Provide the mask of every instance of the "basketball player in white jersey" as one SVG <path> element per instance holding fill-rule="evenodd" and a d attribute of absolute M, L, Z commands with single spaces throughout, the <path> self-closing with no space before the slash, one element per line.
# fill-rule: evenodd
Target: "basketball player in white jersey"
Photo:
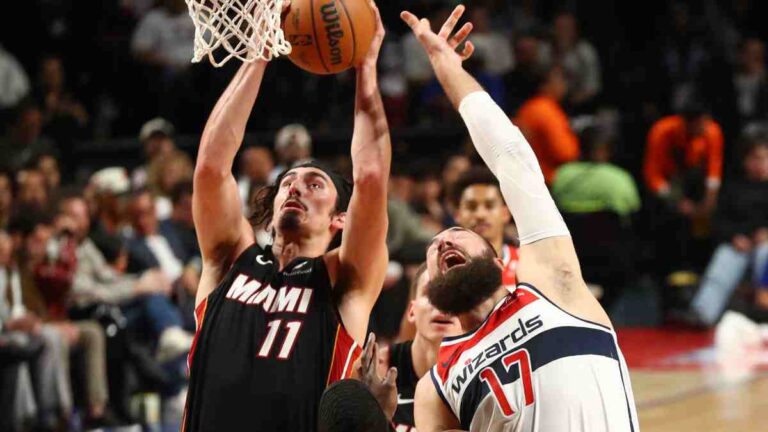
<path fill-rule="evenodd" d="M 638 425 L 628 372 L 607 314 L 589 292 L 581 276 L 579 263 L 568 231 L 548 191 L 534 153 L 524 137 L 476 81 L 462 67 L 462 62 L 472 54 L 473 47 L 469 41 L 460 54 L 455 50 L 471 30 L 469 23 L 450 37 L 465 8 L 459 5 L 437 35 L 431 31 L 429 22 L 404 11 L 402 16 L 423 46 L 448 97 L 461 114 L 478 152 L 500 182 L 501 190 L 517 224 L 521 245 L 517 288 L 505 288 L 501 280 L 501 264 L 493 248 L 477 234 L 462 228 L 452 228 L 437 235 L 428 248 L 427 261 L 429 277 L 428 298 L 438 309 L 458 315 L 464 329 L 475 329 L 461 336 L 443 339 L 436 366 L 418 383 L 414 415 L 419 432 L 454 430 L 485 431 L 638 431 Z"/>

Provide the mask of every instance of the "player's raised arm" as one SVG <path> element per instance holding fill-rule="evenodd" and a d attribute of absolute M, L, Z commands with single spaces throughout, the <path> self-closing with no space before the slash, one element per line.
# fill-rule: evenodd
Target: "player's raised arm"
<path fill-rule="evenodd" d="M 197 303 L 208 296 L 234 259 L 254 241 L 253 230 L 247 220 L 243 217 L 237 184 L 232 174 L 232 168 L 235 156 L 242 143 L 247 122 L 260 88 L 267 62 L 258 60 L 241 66 L 213 109 L 203 132 L 194 175 L 193 216 L 204 263 L 200 286 L 197 293 Z"/>
<path fill-rule="evenodd" d="M 437 76 L 448 97 L 460 113 L 469 131 L 476 149 L 487 165 L 499 180 L 503 196 L 515 219 L 521 241 L 520 262 L 518 269 L 519 280 L 531 283 L 556 300 L 573 306 L 590 314 L 594 311 L 607 318 L 587 289 L 580 272 L 580 268 L 569 232 L 547 188 L 535 154 L 520 131 L 470 74 L 463 69 L 462 61 L 472 54 L 473 48 L 468 41 L 462 53 L 455 52 L 472 27 L 468 23 L 451 37 L 454 29 L 464 10 L 464 6 L 458 6 L 437 34 L 431 30 L 428 20 L 420 19 L 408 12 L 402 12 L 402 18 L 411 28 L 426 51 Z"/>
<path fill-rule="evenodd" d="M 376 14 L 377 29 L 368 53 L 361 63 L 356 68 L 356 95 L 354 117 L 354 127 L 351 149 L 354 189 L 346 216 L 341 246 L 338 253 L 338 266 L 336 286 L 344 291 L 339 307 L 342 318 L 353 337 L 359 341 L 364 339 L 370 311 L 380 292 L 384 280 L 388 255 L 386 244 L 386 234 L 388 225 L 387 208 L 387 188 L 391 159 L 390 134 L 377 81 L 376 64 L 384 35 L 384 30 L 376 5 L 370 2 Z"/>

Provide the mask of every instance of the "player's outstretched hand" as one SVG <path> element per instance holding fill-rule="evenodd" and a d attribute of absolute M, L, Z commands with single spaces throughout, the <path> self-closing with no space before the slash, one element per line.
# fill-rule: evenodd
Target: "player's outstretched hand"
<path fill-rule="evenodd" d="M 358 66 L 358 68 L 363 67 L 371 67 L 375 70 L 380 51 L 385 35 L 385 30 L 381 18 L 379 10 L 374 0 L 369 0 L 370 6 L 374 12 L 376 21 L 376 28 L 375 33 L 368 51 L 366 55 Z"/>
<path fill-rule="evenodd" d="M 467 41 L 462 51 L 457 53 L 457 48 L 466 40 L 473 28 L 472 23 L 465 23 L 459 30 L 454 33 L 455 27 L 465 10 L 465 5 L 458 5 L 453 11 L 438 33 L 434 33 L 427 18 L 419 18 L 409 11 L 403 11 L 400 16 L 403 21 L 409 26 L 427 53 L 432 62 L 441 57 L 450 61 L 460 63 L 470 58 L 474 51 L 474 46 L 471 41 Z"/>
<path fill-rule="evenodd" d="M 367 385 L 379 404 L 385 414 L 390 421 L 393 417 L 397 406 L 397 389 L 396 385 L 397 371 L 396 367 L 391 367 L 387 370 L 386 375 L 382 380 L 377 373 L 378 357 L 378 347 L 374 334 L 370 333 L 367 341 L 364 347 L 359 366 L 357 371 L 360 380 Z"/>

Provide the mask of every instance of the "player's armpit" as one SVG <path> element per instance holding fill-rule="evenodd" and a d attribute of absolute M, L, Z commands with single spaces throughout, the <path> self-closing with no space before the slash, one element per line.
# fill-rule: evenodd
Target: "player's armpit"
<path fill-rule="evenodd" d="M 414 416 L 416 425 L 416 429 L 420 432 L 442 432 L 459 431 L 461 426 L 458 420 L 441 399 L 435 388 L 429 373 L 427 373 L 418 382 L 414 398 Z"/>

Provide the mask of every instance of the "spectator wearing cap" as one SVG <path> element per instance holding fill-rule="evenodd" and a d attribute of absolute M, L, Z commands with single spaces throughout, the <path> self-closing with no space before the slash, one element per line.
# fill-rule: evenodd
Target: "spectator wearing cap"
<path fill-rule="evenodd" d="M 153 194 L 155 201 L 155 207 L 158 219 L 166 219 L 170 217 L 172 210 L 171 194 L 175 186 L 180 183 L 192 180 L 194 170 L 194 166 L 190 157 L 185 153 L 179 150 L 174 150 L 172 152 L 160 155 L 153 160 L 150 165 L 148 171 L 147 187 Z"/>
<path fill-rule="evenodd" d="M 697 238 L 694 234 L 694 228 L 706 222 L 715 209 L 722 176 L 724 138 L 720 126 L 711 116 L 702 101 L 692 97 L 680 114 L 668 116 L 660 119 L 652 126 L 648 135 L 643 171 L 645 183 L 653 198 L 649 203 L 651 207 L 651 226 L 657 238 L 655 256 L 659 261 L 655 267 L 660 271 L 695 270 L 705 256 L 699 256 L 695 253 L 701 249 L 696 247 Z"/>
<path fill-rule="evenodd" d="M 568 86 L 562 68 L 558 66 L 551 66 L 539 75 L 538 93 L 523 104 L 518 112 L 515 122 L 528 140 L 539 161 L 545 179 L 549 184 L 553 179 L 555 172 L 560 165 L 578 159 L 580 150 L 578 138 L 571 128 L 568 118 L 560 103 L 566 95 Z"/>
<path fill-rule="evenodd" d="M 170 122 L 163 118 L 158 117 L 148 121 L 141 127 L 139 135 L 139 141 L 143 145 L 145 158 L 146 158 L 145 164 L 135 169 L 131 175 L 131 182 L 134 189 L 142 188 L 147 186 L 149 166 L 158 158 L 171 153 L 176 150 L 174 139 L 175 128 Z"/>
<path fill-rule="evenodd" d="M 126 198 L 130 191 L 130 183 L 127 172 L 123 167 L 109 167 L 98 171 L 91 176 L 89 185 L 92 189 L 95 208 L 93 210 L 94 222 L 91 227 L 90 237 L 94 244 L 101 251 L 104 243 L 111 237 L 119 237 L 125 220 Z"/>
<path fill-rule="evenodd" d="M 269 177 L 269 183 L 273 185 L 279 174 L 297 164 L 303 163 L 311 158 L 312 150 L 312 138 L 305 126 L 300 124 L 289 124 L 280 129 L 276 134 L 275 143 L 275 150 L 277 158 L 277 165 L 272 171 Z"/>
<path fill-rule="evenodd" d="M 11 115 L 11 124 L 4 137 L 0 141 L 0 167 L 13 171 L 17 171 L 27 166 L 41 154 L 56 151 L 56 146 L 52 140 L 42 134 L 43 121 L 41 109 L 32 100 L 24 100 L 16 107 Z"/>

